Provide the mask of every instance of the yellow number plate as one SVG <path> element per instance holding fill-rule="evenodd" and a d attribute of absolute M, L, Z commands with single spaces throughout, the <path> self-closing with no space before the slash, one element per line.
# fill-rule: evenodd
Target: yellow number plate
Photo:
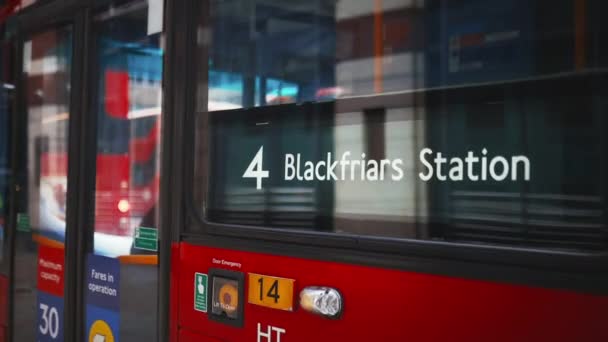
<path fill-rule="evenodd" d="M 293 311 L 294 284 L 295 280 L 291 279 L 275 277 L 251 273 L 248 274 L 249 279 L 248 302 L 252 304 L 258 305 L 280 310 Z"/>

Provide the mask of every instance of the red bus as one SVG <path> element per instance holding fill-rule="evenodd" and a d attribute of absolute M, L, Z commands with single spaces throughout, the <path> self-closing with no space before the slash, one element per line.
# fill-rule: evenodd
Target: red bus
<path fill-rule="evenodd" d="M 366 1 L 162 0 L 38 1 L 0 3 L 9 17 L 0 24 L 4 34 L 0 46 L 0 131 L 0 152 L 0 224 L 0 341 L 258 341 L 608 341 L 608 188 L 607 171 L 608 27 L 602 17 L 608 6 L 603 0 L 374 0 Z M 53 235 L 46 212 L 62 219 L 59 236 Z"/>
<path fill-rule="evenodd" d="M 519 341 L 600 341 L 608 338 L 604 325 L 607 315 L 605 252 L 607 246 L 605 169 L 605 71 L 604 48 L 594 45 L 606 37 L 601 19 L 592 13 L 604 5 L 593 1 L 383 1 L 269 3 L 253 1 L 201 2 L 195 9 L 197 30 L 208 38 L 188 41 L 196 55 L 187 63 L 189 72 L 182 81 L 195 89 L 178 98 L 193 104 L 171 108 L 187 117 L 175 119 L 173 134 L 184 135 L 191 148 L 178 154 L 170 176 L 180 179 L 170 185 L 188 193 L 179 200 L 185 217 L 172 219 L 172 225 L 184 228 L 172 234 L 170 341 Z M 224 95 L 213 88 L 218 70 L 241 77 L 237 109 L 215 110 L 206 104 Z M 279 80 L 293 90 L 291 101 L 265 102 L 268 80 Z"/>

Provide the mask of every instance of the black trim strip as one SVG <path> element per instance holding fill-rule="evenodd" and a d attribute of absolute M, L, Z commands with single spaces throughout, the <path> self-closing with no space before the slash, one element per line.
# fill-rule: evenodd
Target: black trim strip
<path fill-rule="evenodd" d="M 24 84 L 23 80 L 20 76 L 23 72 L 22 67 L 23 50 L 21 47 L 24 40 L 23 35 L 18 31 L 14 37 L 15 42 L 14 47 L 15 65 L 13 77 L 15 87 L 14 116 L 12 124 L 13 131 L 11 153 L 11 163 L 13 174 L 9 199 L 12 204 L 10 209 L 8 227 L 9 251 L 9 290 L 7 341 L 13 341 L 14 314 L 15 301 L 12 295 L 15 289 L 14 279 L 15 271 L 14 259 L 15 261 L 16 221 L 17 212 L 20 208 L 20 203 L 18 202 L 19 192 L 23 186 L 25 180 L 17 178 L 22 175 L 21 168 L 25 166 L 26 158 L 23 153 L 19 153 L 25 144 L 18 140 L 24 138 L 21 133 L 26 129 L 27 121 L 26 115 L 17 115 L 25 112 L 22 89 Z"/>
<path fill-rule="evenodd" d="M 433 256 L 405 255 L 397 253 L 373 252 L 337 247 L 329 248 L 303 243 L 298 245 L 281 241 L 260 240 L 249 236 L 241 238 L 210 235 L 205 236 L 195 235 L 184 235 L 181 241 L 199 246 L 221 248 L 283 256 L 289 256 L 315 260 L 345 263 L 388 269 L 394 269 L 403 271 L 495 282 L 517 285 L 576 291 L 597 295 L 608 295 L 608 275 L 603 271 L 591 272 L 579 272 L 495 263 L 481 259 L 474 261 L 465 261 L 453 258 L 446 258 L 442 256 Z"/>
<path fill-rule="evenodd" d="M 179 241 L 179 227 L 184 226 L 183 193 L 184 163 L 180 162 L 189 156 L 182 140 L 185 130 L 185 114 L 191 110 L 193 103 L 189 74 L 193 74 L 191 70 L 192 62 L 191 44 L 187 43 L 193 38 L 192 12 L 195 7 L 191 0 L 173 0 L 165 1 L 164 22 L 164 36 L 166 40 L 163 68 L 163 91 L 161 145 L 161 172 L 159 200 L 158 201 L 160 216 L 159 232 L 160 236 L 159 257 L 158 320 L 158 341 L 168 341 L 170 335 L 171 252 L 172 242 Z"/>
<path fill-rule="evenodd" d="M 87 132 L 88 123 L 83 105 L 87 95 L 86 79 L 84 62 L 87 58 L 88 12 L 85 10 L 92 0 L 81 1 L 77 0 L 68 1 L 42 1 L 31 6 L 18 13 L 14 20 L 17 26 L 18 43 L 16 47 L 18 55 L 17 62 L 18 101 L 17 113 L 26 113 L 26 106 L 24 96 L 24 80 L 22 76 L 22 44 L 29 35 L 67 25 L 72 26 L 72 60 L 70 76 L 71 91 L 69 100 L 70 116 L 68 131 L 68 185 L 66 203 L 65 267 L 64 312 L 64 341 L 81 341 L 84 336 L 84 306 L 82 300 L 85 262 L 83 245 L 82 214 L 86 204 L 83 200 L 83 174 L 85 154 L 83 141 L 88 137 L 82 132 Z M 14 326 L 14 303 L 11 299 L 9 319 L 9 342 L 13 337 L 12 330 Z M 17 132 L 27 132 L 27 115 L 20 115 L 21 122 L 16 124 Z M 13 161 L 15 166 L 27 168 L 27 160 L 21 160 L 17 155 Z M 14 229 L 17 204 L 11 215 Z M 14 271 L 12 269 L 10 283 L 12 293 L 14 285 L 13 279 Z M 15 188 L 21 185 L 20 181 L 16 180 Z M 13 193 L 12 201 L 19 197 Z M 14 245 L 14 235 L 11 239 Z"/>
<path fill-rule="evenodd" d="M 73 215 L 68 216 L 67 226 L 72 228 L 70 234 L 66 235 L 66 246 L 73 246 L 66 249 L 66 279 L 66 309 L 72 316 L 66 316 L 66 322 L 73 322 L 74 329 L 65 329 L 65 341 L 79 341 L 85 338 L 85 305 L 84 300 L 86 272 L 86 232 L 88 231 L 87 218 L 88 213 L 92 212 L 91 201 L 86 201 L 91 189 L 87 187 L 92 174 L 88 166 L 91 158 L 91 151 L 96 145 L 91 145 L 90 140 L 94 135 L 87 134 L 94 130 L 94 117 L 87 115 L 86 104 L 89 97 L 88 76 L 85 62 L 89 57 L 88 42 L 90 23 L 90 17 L 88 9 L 78 13 L 75 19 L 73 41 L 72 90 L 70 128 L 69 145 L 70 149 L 68 183 L 72 185 L 72 202 L 68 202 L 68 208 L 72 208 Z"/>

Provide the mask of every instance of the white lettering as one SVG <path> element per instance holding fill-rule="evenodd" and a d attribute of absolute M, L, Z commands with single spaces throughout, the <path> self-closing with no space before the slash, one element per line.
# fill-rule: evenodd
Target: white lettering
<path fill-rule="evenodd" d="M 310 181 L 314 180 L 314 163 L 310 161 L 306 161 L 305 164 L 304 178 L 305 180 Z"/>
<path fill-rule="evenodd" d="M 294 164 L 294 155 L 292 154 L 286 154 L 285 159 L 285 175 L 284 179 L 287 180 L 292 180 L 295 178 L 296 170 Z"/>
<path fill-rule="evenodd" d="M 338 161 L 331 162 L 332 158 L 332 154 L 328 152 L 327 157 L 327 174 L 326 179 L 329 180 L 337 180 L 336 174 L 334 173 L 334 169 L 335 169 L 338 163 Z"/>
<path fill-rule="evenodd" d="M 268 342 L 272 341 L 272 327 L 270 326 L 269 325 L 266 332 L 263 332 L 261 329 L 261 324 L 259 323 L 257 323 L 257 342 L 262 342 L 262 338 L 265 338 Z"/>
<path fill-rule="evenodd" d="M 434 153 L 433 152 L 430 148 L 424 148 L 424 149 L 420 151 L 419 157 L 421 162 L 426 168 L 428 171 L 427 175 L 421 172 L 420 174 L 419 172 L 419 177 L 424 181 L 429 181 L 433 176 L 433 166 L 425 159 L 425 155 L 430 154 Z"/>
<path fill-rule="evenodd" d="M 514 156 L 511 160 L 511 179 L 514 181 L 518 180 L 517 173 L 517 166 L 519 162 L 523 163 L 524 169 L 524 180 L 529 181 L 530 177 L 530 163 L 529 159 L 525 156 Z"/>
<path fill-rule="evenodd" d="M 469 180 L 473 181 L 477 181 L 479 178 L 478 176 L 473 174 L 473 164 L 478 162 L 479 158 L 474 156 L 473 152 L 469 151 L 466 158 L 465 157 L 465 161 L 467 164 L 467 173 Z"/>
<path fill-rule="evenodd" d="M 402 169 L 400 165 L 404 164 L 403 163 L 401 159 L 394 159 L 391 165 L 394 172 L 396 172 L 396 174 L 392 174 L 390 178 L 394 181 L 398 181 L 402 179 L 404 174 Z"/>
<path fill-rule="evenodd" d="M 463 163 L 462 159 L 458 158 L 451 158 L 450 161 L 451 169 L 450 167 L 449 176 L 450 180 L 455 181 L 462 181 L 463 179 Z M 453 166 L 451 165 L 456 164 Z"/>
<path fill-rule="evenodd" d="M 263 169 L 263 146 L 261 146 L 242 176 L 244 178 L 256 178 L 256 189 L 261 191 L 262 187 L 262 179 L 269 177 L 269 171 Z"/>
<path fill-rule="evenodd" d="M 318 180 L 322 181 L 325 180 L 325 174 L 324 176 L 321 172 L 320 174 L 320 169 L 321 167 L 325 167 L 325 161 L 320 161 L 316 164 L 315 169 L 315 175 L 317 179 Z"/>
<path fill-rule="evenodd" d="M 349 159 L 345 159 L 351 154 L 349 151 L 347 151 L 343 153 L 343 154 L 340 161 L 341 171 L 341 180 L 345 180 L 345 176 L 346 166 L 347 165 L 351 162 L 350 161 Z"/>
<path fill-rule="evenodd" d="M 491 177 L 495 180 L 500 181 L 504 180 L 507 176 L 509 172 L 509 166 L 508 162 L 505 158 L 501 156 L 496 156 L 498 157 L 493 158 L 490 163 L 490 173 Z M 500 162 L 502 165 L 502 173 L 498 174 L 496 171 L 496 164 Z"/>
<path fill-rule="evenodd" d="M 418 175 L 419 179 L 426 182 L 432 180 L 457 182 L 462 181 L 503 181 L 509 178 L 514 181 L 522 178 L 526 181 L 530 181 L 531 163 L 527 156 L 520 155 L 509 157 L 498 155 L 492 155 L 485 147 L 478 151 L 467 151 L 461 156 L 446 156 L 443 152 L 437 151 L 425 147 L 418 153 L 419 161 L 422 167 Z M 391 181 L 401 181 L 411 166 L 405 165 L 404 160 L 399 158 L 375 160 L 366 158 L 366 154 L 362 153 L 360 159 L 352 159 L 351 151 L 344 151 L 338 159 L 334 159 L 332 153 L 327 153 L 326 159 L 320 160 L 309 160 L 300 153 L 285 155 L 284 175 L 286 180 L 313 181 L 368 181 L 373 182 L 385 180 L 385 172 L 389 172 Z M 260 167 L 257 163 L 252 172 L 258 172 Z M 386 167 L 392 170 L 385 171 Z"/>
<path fill-rule="evenodd" d="M 378 162 L 374 160 L 369 160 L 368 163 L 368 167 L 366 176 L 368 181 L 374 181 L 378 180 L 378 175 L 379 169 Z"/>
<path fill-rule="evenodd" d="M 265 339 L 266 342 L 271 342 L 275 341 L 277 342 L 281 342 L 281 335 L 286 333 L 285 329 L 268 325 L 266 330 L 265 328 L 264 332 L 262 329 L 261 323 L 257 323 L 257 342 L 262 342 L 262 339 Z M 275 337 L 273 340 L 273 336 Z M 272 333 L 274 332 L 275 334 Z"/>
<path fill-rule="evenodd" d="M 434 160 L 436 166 L 436 170 L 437 177 L 440 181 L 444 181 L 448 178 L 442 174 L 442 164 L 446 163 L 447 159 L 443 157 L 441 152 L 438 152 Z"/>
<path fill-rule="evenodd" d="M 482 155 L 483 155 L 481 159 L 481 180 L 485 181 L 486 179 L 487 181 L 487 156 L 486 158 L 487 153 L 487 149 L 485 148 L 483 149 L 482 150 Z"/>

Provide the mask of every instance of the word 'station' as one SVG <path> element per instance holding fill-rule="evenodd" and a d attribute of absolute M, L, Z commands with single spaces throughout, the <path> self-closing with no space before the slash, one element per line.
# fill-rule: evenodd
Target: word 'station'
<path fill-rule="evenodd" d="M 442 181 L 469 181 L 473 182 L 484 181 L 529 181 L 531 176 L 531 163 L 529 157 L 522 155 L 516 155 L 508 157 L 499 155 L 491 156 L 486 148 L 482 148 L 480 152 L 466 151 L 463 157 L 455 156 L 449 157 L 440 152 L 436 152 L 429 148 L 423 148 L 418 155 L 419 168 L 418 178 L 425 182 L 433 180 Z M 345 151 L 336 158 L 332 152 L 328 152 L 323 160 L 305 160 L 300 153 L 293 154 L 287 153 L 284 158 L 283 180 L 288 181 L 383 181 L 401 181 L 405 176 L 407 161 L 401 158 L 376 160 L 366 158 L 366 153 L 361 153 L 359 158 L 349 151 Z M 271 177 L 271 172 L 263 168 L 264 151 L 262 145 L 244 172 L 242 178 L 252 178 L 256 180 L 256 189 L 262 189 L 262 180 Z"/>

